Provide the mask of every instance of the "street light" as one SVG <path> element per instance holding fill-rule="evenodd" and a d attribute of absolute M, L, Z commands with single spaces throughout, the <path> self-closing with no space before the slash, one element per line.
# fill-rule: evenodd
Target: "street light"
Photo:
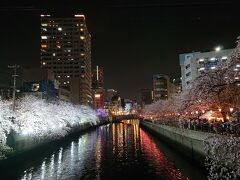
<path fill-rule="evenodd" d="M 215 51 L 219 52 L 222 48 L 220 47 L 222 46 L 217 46 L 215 49 Z"/>

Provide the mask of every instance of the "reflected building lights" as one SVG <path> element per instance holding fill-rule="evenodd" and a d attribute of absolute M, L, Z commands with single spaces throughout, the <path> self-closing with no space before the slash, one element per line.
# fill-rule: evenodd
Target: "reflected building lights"
<path fill-rule="evenodd" d="M 44 160 L 41 166 L 41 179 L 44 180 L 45 178 L 46 164 L 45 160 Z"/>

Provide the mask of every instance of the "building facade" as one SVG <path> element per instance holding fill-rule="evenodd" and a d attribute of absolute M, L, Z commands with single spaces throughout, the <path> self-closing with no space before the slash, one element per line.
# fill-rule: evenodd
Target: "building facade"
<path fill-rule="evenodd" d="M 36 68 L 23 68 L 22 71 L 21 77 L 22 81 L 22 85 L 21 90 L 23 94 L 31 94 L 46 99 L 54 99 L 58 97 L 58 84 L 54 77 L 54 75 L 52 71 L 48 69 Z"/>
<path fill-rule="evenodd" d="M 92 104 L 91 77 L 91 37 L 88 31 L 85 21 L 85 15 L 76 15 L 73 17 L 65 18 L 53 17 L 50 15 L 41 15 L 41 67 L 49 69 L 53 71 L 55 77 L 59 83 L 59 86 L 69 90 L 71 93 L 71 101 L 77 104 L 90 105 Z"/>
<path fill-rule="evenodd" d="M 182 84 L 182 89 L 183 91 L 187 89 L 192 81 L 197 78 L 200 74 L 208 72 L 212 70 L 216 69 L 220 62 L 221 63 L 225 63 L 227 64 L 228 57 L 231 53 L 233 49 L 227 49 L 225 50 L 214 51 L 208 52 L 198 52 L 181 54 L 179 55 L 179 59 L 181 68 Z"/>
<path fill-rule="evenodd" d="M 155 74 L 157 75 L 153 75 L 153 99 L 154 101 L 163 100 L 167 100 L 172 94 L 177 93 L 177 89 L 175 85 L 170 81 L 170 77 L 166 75 L 162 74 Z"/>
<path fill-rule="evenodd" d="M 113 96 L 117 95 L 118 94 L 117 90 L 111 89 L 107 89 L 106 92 L 105 101 L 109 103 L 111 103 Z"/>
<path fill-rule="evenodd" d="M 95 89 L 104 88 L 104 84 L 103 71 L 103 67 L 96 66 L 92 71 L 92 88 Z"/>
<path fill-rule="evenodd" d="M 93 104 L 95 109 L 102 109 L 104 108 L 105 98 L 104 82 L 103 73 L 103 68 L 98 66 L 96 66 L 92 71 L 92 83 L 93 99 Z"/>
<path fill-rule="evenodd" d="M 152 103 L 153 101 L 153 93 L 152 89 L 144 88 L 145 89 L 140 89 L 140 101 L 141 107 L 145 107 L 144 106 Z"/>

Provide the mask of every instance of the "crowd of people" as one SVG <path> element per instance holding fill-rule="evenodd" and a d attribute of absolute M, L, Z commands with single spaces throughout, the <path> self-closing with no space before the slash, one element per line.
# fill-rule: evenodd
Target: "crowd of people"
<path fill-rule="evenodd" d="M 160 124 L 176 127 L 186 129 L 195 130 L 199 131 L 215 133 L 220 134 L 233 134 L 237 136 L 240 136 L 240 122 L 236 120 L 229 122 L 231 121 L 226 122 L 218 121 L 215 120 L 209 121 L 206 119 L 190 119 L 186 120 L 150 120 L 155 123 Z"/>

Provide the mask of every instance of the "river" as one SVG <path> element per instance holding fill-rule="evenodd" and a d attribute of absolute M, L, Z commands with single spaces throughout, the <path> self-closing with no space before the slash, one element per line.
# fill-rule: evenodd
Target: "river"
<path fill-rule="evenodd" d="M 72 139 L 65 140 L 61 144 L 55 145 L 47 150 L 38 153 L 28 154 L 26 159 L 7 162 L 4 168 L 1 167 L 0 179 L 34 179 L 38 180 L 42 179 L 46 180 L 57 179 L 81 179 L 85 180 L 102 179 L 158 179 L 168 180 L 183 179 L 187 179 L 202 180 L 207 178 L 203 170 L 186 159 L 180 154 L 163 143 L 158 139 L 151 135 L 139 126 L 139 120 L 126 120 L 121 123 L 114 123 L 99 127 L 93 130 L 80 135 Z"/>

